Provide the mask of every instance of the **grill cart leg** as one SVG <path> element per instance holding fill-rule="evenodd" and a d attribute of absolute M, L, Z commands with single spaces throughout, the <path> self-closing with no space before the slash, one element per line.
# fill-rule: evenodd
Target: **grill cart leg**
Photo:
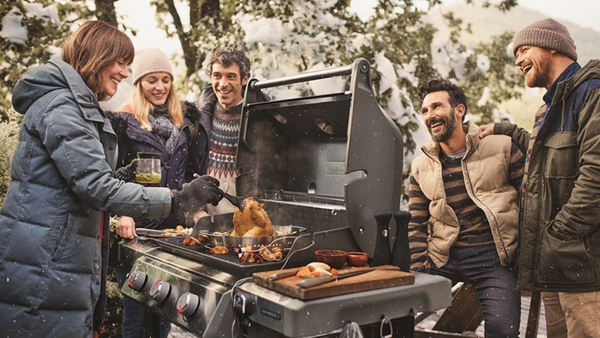
<path fill-rule="evenodd" d="M 146 307 L 145 310 L 144 322 L 145 332 L 145 338 L 160 338 L 159 334 L 160 320 L 159 316 L 153 312 L 152 312 L 150 308 Z"/>

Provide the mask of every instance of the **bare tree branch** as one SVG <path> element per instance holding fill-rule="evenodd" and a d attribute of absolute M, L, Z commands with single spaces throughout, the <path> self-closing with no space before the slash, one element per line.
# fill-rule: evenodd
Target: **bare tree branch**
<path fill-rule="evenodd" d="M 176 32 L 181 44 L 184 56 L 184 61 L 187 69 L 186 73 L 187 77 L 194 73 L 197 69 L 196 70 L 197 47 L 194 46 L 193 41 L 190 40 L 190 33 L 185 31 L 179 14 L 173 0 L 165 0 L 166 5 L 167 3 L 168 10 L 173 20 L 175 26 Z"/>

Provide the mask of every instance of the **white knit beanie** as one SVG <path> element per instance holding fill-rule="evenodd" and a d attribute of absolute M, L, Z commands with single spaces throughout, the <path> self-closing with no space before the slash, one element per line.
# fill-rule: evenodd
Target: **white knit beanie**
<path fill-rule="evenodd" d="M 169 60 L 165 54 L 157 48 L 146 49 L 141 50 L 136 53 L 132 67 L 133 79 L 133 86 L 144 76 L 151 73 L 162 72 L 168 73 L 172 79 L 174 78 Z"/>

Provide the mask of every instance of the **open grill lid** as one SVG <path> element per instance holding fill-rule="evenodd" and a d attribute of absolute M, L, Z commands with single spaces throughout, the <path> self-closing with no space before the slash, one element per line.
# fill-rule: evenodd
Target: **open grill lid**
<path fill-rule="evenodd" d="M 262 199 L 281 203 L 288 196 L 315 203 L 316 207 L 339 203 L 339 208 L 345 209 L 348 226 L 361 249 L 373 257 L 375 247 L 377 226 L 374 214 L 378 211 L 397 211 L 399 207 L 402 185 L 403 159 L 403 140 L 399 129 L 376 101 L 371 82 L 371 68 L 366 59 L 357 59 L 352 65 L 301 74 L 289 77 L 265 81 L 249 80 L 244 98 L 237 162 L 239 176 L 236 183 L 239 196 L 256 196 Z M 346 75 L 351 77 L 348 90 L 342 93 L 251 103 L 259 94 L 261 89 Z"/>

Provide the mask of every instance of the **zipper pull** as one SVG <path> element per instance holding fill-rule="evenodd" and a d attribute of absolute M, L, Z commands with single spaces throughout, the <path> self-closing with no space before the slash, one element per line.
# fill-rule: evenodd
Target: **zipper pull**
<path fill-rule="evenodd" d="M 564 91 L 563 90 L 563 94 L 561 98 L 561 101 L 565 101 L 567 96 L 571 89 L 571 88 L 570 84 L 567 84 Z"/>

